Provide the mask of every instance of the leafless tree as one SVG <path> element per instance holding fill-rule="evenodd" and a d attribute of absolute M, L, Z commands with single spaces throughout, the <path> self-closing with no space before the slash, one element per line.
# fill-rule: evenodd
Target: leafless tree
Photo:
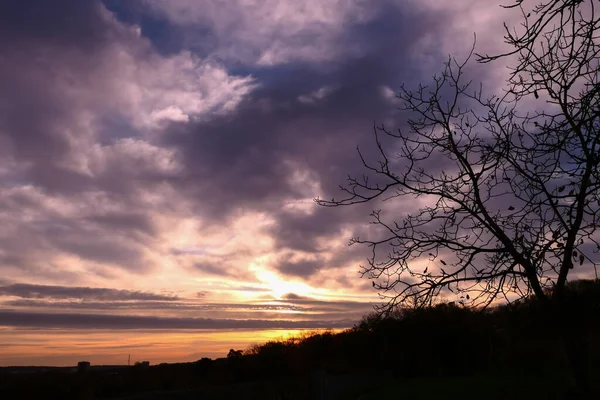
<path fill-rule="evenodd" d="M 362 270 L 382 296 L 381 313 L 394 312 L 400 305 L 425 306 L 453 292 L 465 306 L 484 308 L 496 301 L 510 301 L 532 296 L 538 299 L 558 328 L 572 381 L 577 381 L 576 366 L 581 364 L 580 334 L 570 327 L 569 311 L 562 306 L 569 274 L 574 270 L 596 271 L 595 256 L 600 247 L 597 231 L 600 208 L 600 75 L 600 20 L 597 0 L 547 0 L 529 9 L 518 0 L 515 4 L 503 6 L 522 13 L 522 25 L 517 28 L 505 27 L 505 40 L 510 51 L 496 55 L 471 54 L 464 63 L 450 57 L 442 73 L 434 77 L 431 85 L 419 85 L 416 89 L 401 88 L 398 97 L 409 116 L 405 128 L 394 130 L 381 126 L 374 126 L 375 161 L 359 149 L 359 155 L 366 172 L 360 177 L 351 176 L 342 188 L 343 196 L 333 200 L 315 199 L 319 205 L 333 207 L 373 202 L 386 209 L 372 212 L 375 238 L 351 238 L 351 244 L 361 243 L 370 246 L 371 254 Z M 482 85 L 476 85 L 467 78 L 467 62 L 474 56 L 481 65 L 506 60 L 511 64 L 506 85 L 501 94 L 484 95 Z"/>
<path fill-rule="evenodd" d="M 522 13 L 522 24 L 515 29 L 505 25 L 505 40 L 510 50 L 504 54 L 483 55 L 472 52 L 464 63 L 450 57 L 442 73 L 434 77 L 432 84 L 410 89 L 402 86 L 398 95 L 408 119 L 403 129 L 392 130 L 382 125 L 373 127 L 377 161 L 358 149 L 365 171 L 362 177 L 349 176 L 341 198 L 315 199 L 319 205 L 333 207 L 372 202 L 386 209 L 373 211 L 374 237 L 354 237 L 350 244 L 367 244 L 372 252 L 361 272 L 372 280 L 383 301 L 378 310 L 382 314 L 393 313 L 400 306 L 426 306 L 453 291 L 464 306 L 484 308 L 497 301 L 510 301 L 533 296 L 539 300 L 560 336 L 565 363 L 572 387 L 585 388 L 583 335 L 564 304 L 568 276 L 573 270 L 596 271 L 595 255 L 600 248 L 597 231 L 600 209 L 600 56 L 600 19 L 597 0 L 544 0 L 535 7 L 519 0 L 505 7 Z M 467 78 L 467 63 L 474 55 L 479 63 L 484 64 L 505 60 L 511 63 L 505 88 L 500 94 L 484 95 L 482 85 L 475 84 Z"/>
<path fill-rule="evenodd" d="M 562 296 L 570 272 L 578 268 L 596 267 L 593 254 L 599 250 L 597 231 L 600 205 L 600 153 L 599 17 L 593 0 L 547 0 L 528 11 L 520 2 L 507 6 L 523 13 L 523 24 L 517 29 L 506 27 L 505 39 L 512 51 L 498 55 L 474 55 L 481 64 L 503 59 L 513 62 L 505 90 L 500 94 L 484 95 L 482 86 L 474 84 L 466 77 L 467 61 L 448 60 L 442 73 L 434 77 L 432 84 L 410 89 L 402 87 L 398 95 L 409 117 L 405 128 L 394 130 L 381 126 L 374 126 L 374 140 L 379 157 L 375 162 L 359 149 L 360 158 L 367 172 L 361 177 L 349 177 L 342 197 L 330 200 L 316 199 L 318 204 L 332 207 L 379 201 L 389 209 L 373 211 L 373 223 L 380 228 L 378 239 L 353 238 L 351 242 L 369 245 L 372 253 L 362 271 L 385 300 L 379 311 L 389 312 L 406 301 L 426 306 L 451 290 L 468 306 L 485 307 L 497 300 L 513 300 L 533 295 L 543 302 Z M 403 214 L 402 207 L 416 203 L 425 204 L 413 212 Z"/>

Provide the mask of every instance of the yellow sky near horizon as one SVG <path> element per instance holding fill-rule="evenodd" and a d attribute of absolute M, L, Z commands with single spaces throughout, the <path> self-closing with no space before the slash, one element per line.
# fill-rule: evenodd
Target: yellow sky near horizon
<path fill-rule="evenodd" d="M 192 362 L 204 357 L 215 359 L 227 356 L 229 349 L 244 350 L 255 344 L 260 344 L 273 340 L 281 340 L 327 330 L 322 329 L 274 330 L 241 330 L 203 331 L 190 332 L 186 331 L 156 331 L 138 330 L 116 331 L 93 331 L 61 329 L 57 330 L 37 330 L 0 328 L 0 366 L 74 366 L 80 361 L 89 361 L 93 365 L 126 365 L 130 355 L 132 364 L 136 361 L 150 361 L 151 365 L 162 363 Z M 330 329 L 332 333 L 342 329 Z"/>

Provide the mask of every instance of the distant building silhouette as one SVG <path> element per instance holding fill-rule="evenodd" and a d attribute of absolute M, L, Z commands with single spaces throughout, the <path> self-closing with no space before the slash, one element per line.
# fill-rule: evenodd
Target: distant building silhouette
<path fill-rule="evenodd" d="M 91 365 L 90 362 L 86 361 L 79 361 L 77 367 L 77 371 L 80 373 L 86 372 L 87 370 L 90 366 Z"/>
<path fill-rule="evenodd" d="M 135 362 L 134 366 L 139 367 L 141 367 L 146 368 L 150 366 L 150 362 L 148 361 L 138 361 L 136 362 Z"/>

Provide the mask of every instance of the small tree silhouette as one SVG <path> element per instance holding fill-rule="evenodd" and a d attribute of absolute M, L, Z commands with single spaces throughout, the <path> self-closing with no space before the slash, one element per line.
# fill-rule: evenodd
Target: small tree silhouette
<path fill-rule="evenodd" d="M 243 353 L 243 351 L 242 350 L 238 350 L 230 349 L 230 350 L 227 356 L 228 359 L 238 359 L 242 357 Z"/>

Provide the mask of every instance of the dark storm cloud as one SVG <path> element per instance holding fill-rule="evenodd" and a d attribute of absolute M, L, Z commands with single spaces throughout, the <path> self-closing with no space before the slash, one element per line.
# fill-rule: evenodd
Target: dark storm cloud
<path fill-rule="evenodd" d="M 203 56 L 207 55 L 218 46 L 218 41 L 208 26 L 200 24 L 181 26 L 174 24 L 165 16 L 159 13 L 153 12 L 144 6 L 141 1 L 102 0 L 102 3 L 122 21 L 127 24 L 135 24 L 140 26 L 142 35 L 150 40 L 156 50 L 163 55 L 175 54 L 183 50 L 190 50 L 197 54 Z"/>
<path fill-rule="evenodd" d="M 167 144 L 182 149 L 187 170 L 183 190 L 201 200 L 201 207 L 217 220 L 241 209 L 266 209 L 275 201 L 312 197 L 307 188 L 289 181 L 294 167 L 306 168 L 329 189 L 336 187 L 345 177 L 348 171 L 355 171 L 357 162 L 356 146 L 372 141 L 370 133 L 373 120 L 390 114 L 394 107 L 381 94 L 381 85 L 394 85 L 408 78 L 414 79 L 417 69 L 406 58 L 412 44 L 423 34 L 427 20 L 420 19 L 417 24 L 411 22 L 409 11 L 390 8 L 395 14 L 384 16 L 347 34 L 346 41 L 359 40 L 368 53 L 361 57 L 338 61 L 333 65 L 317 65 L 299 64 L 270 67 L 257 72 L 262 86 L 240 105 L 234 115 L 189 125 L 173 126 Z M 328 86 L 335 87 L 329 95 L 314 104 L 301 103 L 297 98 Z"/>
<path fill-rule="evenodd" d="M 289 212 L 281 207 L 283 202 L 300 201 L 316 196 L 305 181 L 293 176 L 296 170 L 308 172 L 308 180 L 320 183 L 326 194 L 334 194 L 347 175 L 363 173 L 355 149 L 359 144 L 369 156 L 372 151 L 372 121 L 394 116 L 394 106 L 382 93 L 382 85 L 396 88 L 402 81 L 414 81 L 430 75 L 409 56 L 419 38 L 440 28 L 444 15 L 416 13 L 409 5 L 395 6 L 381 1 L 379 15 L 369 23 L 349 24 L 339 39 L 339 46 L 356 45 L 361 54 L 322 63 L 298 62 L 268 67 L 236 64 L 228 67 L 242 74 L 251 73 L 260 85 L 230 114 L 188 123 L 172 124 L 159 144 L 181 154 L 182 170 L 171 175 L 148 171 L 136 163 L 121 165 L 122 159 L 112 160 L 101 173 L 92 175 L 65 168 L 63 162 L 78 153 L 65 131 L 80 129 L 75 119 L 78 102 L 65 94 L 71 82 L 101 86 L 91 78 L 97 72 L 105 47 L 129 39 L 110 22 L 100 1 L 51 1 L 19 1 L 0 4 L 0 48 L 6 56 L 0 60 L 0 84 L 11 97 L 0 98 L 0 132 L 6 135 L 7 147 L 12 157 L 26 166 L 16 180 L 33 184 L 46 194 L 73 195 L 92 190 L 108 194 L 111 202 L 125 205 L 124 211 L 96 213 L 81 220 L 67 221 L 50 214 L 20 229 L 19 244 L 10 238 L 0 238 L 0 247 L 19 250 L 0 255 L 6 263 L 35 269 L 37 264 L 26 254 L 59 251 L 96 262 L 117 265 L 140 273 L 149 270 L 143 256 L 146 235 L 155 236 L 158 232 L 147 211 L 139 207 L 139 194 L 153 189 L 156 183 L 167 183 L 187 202 L 192 203 L 192 211 L 208 223 L 225 224 L 229 218 L 250 211 L 266 212 L 276 219 L 268 233 L 274 238 L 276 250 L 293 250 L 313 253 L 318 261 L 280 262 L 277 267 L 283 274 L 305 278 L 324 268 L 337 267 L 344 260 L 354 261 L 355 254 L 334 255 L 334 264 L 321 262 L 322 240 L 341 236 L 342 229 L 366 220 L 370 206 L 333 210 L 318 209 L 310 214 Z M 155 14 L 145 12 L 138 2 L 124 4 L 107 0 L 105 4 L 124 22 L 141 24 L 143 36 L 149 38 L 162 55 L 173 54 L 185 47 L 201 55 L 213 45 L 200 49 L 182 39 L 192 33 L 189 26 L 175 26 Z M 111 115 L 97 115 L 103 133 L 98 142 L 138 133 L 128 124 Z M 216 275 L 226 275 L 228 271 L 217 264 L 199 262 L 197 269 Z M 16 200 L 10 206 L 0 205 L 10 214 L 22 204 Z M 427 49 L 434 57 L 445 58 L 435 49 Z"/>
<path fill-rule="evenodd" d="M 32 255 L 60 251 L 75 255 L 87 260 L 115 265 L 126 266 L 129 270 L 141 272 L 149 269 L 144 263 L 142 247 L 136 242 L 141 240 L 136 234 L 137 229 L 149 229 L 147 218 L 138 218 L 135 213 L 130 217 L 117 218 L 112 214 L 90 216 L 92 224 L 87 226 L 81 219 L 70 219 L 54 215 L 52 212 L 47 212 L 43 219 L 33 224 L 24 224 L 10 237 L 0 237 L 0 248 L 11 249 L 7 256 L 1 257 L 5 264 L 10 264 L 18 266 L 32 266 Z M 120 233 L 130 232 L 129 240 L 123 240 L 112 232 Z M 115 226 L 105 226 L 111 219 Z M 20 208 L 9 208 L 7 210 L 16 210 Z"/>
<path fill-rule="evenodd" d="M 145 292 L 126 290 L 121 290 L 106 288 L 76 287 L 24 284 L 17 283 L 5 286 L 0 286 L 0 296 L 8 296 L 19 297 L 29 299 L 70 299 L 93 300 L 109 301 L 118 300 L 142 300 L 147 301 L 151 300 L 170 301 L 177 300 L 178 296 L 169 296 Z"/>
<path fill-rule="evenodd" d="M 368 215 L 374 207 L 371 203 L 354 207 L 327 208 L 315 206 L 314 213 L 308 214 L 283 212 L 275 213 L 276 221 L 269 231 L 273 237 L 278 248 L 302 251 L 313 255 L 314 259 L 297 262 L 291 262 L 285 257 L 280 257 L 275 266 L 280 272 L 288 276 L 307 277 L 324 268 L 338 268 L 352 264 L 357 265 L 369 255 L 369 249 L 359 245 L 349 246 L 345 245 L 350 238 L 344 236 L 345 228 L 351 229 L 353 236 L 360 236 L 367 229 L 373 230 L 372 226 L 368 226 Z M 331 238 L 339 238 L 340 247 L 332 253 L 329 244 L 321 241 Z"/>
<path fill-rule="evenodd" d="M 107 38 L 106 26 L 103 20 L 98 18 L 99 4 L 93 0 L 7 0 L 0 3 L 0 44 L 5 45 L 21 44 L 22 41 L 60 45 L 88 50 L 104 43 Z"/>
<path fill-rule="evenodd" d="M 116 201 L 136 203 L 135 188 L 160 182 L 166 177 L 160 173 L 145 170 L 145 166 L 138 162 L 134 169 L 128 168 L 126 156 L 111 161 L 101 173 L 89 174 L 72 168 L 73 160 L 80 157 L 82 137 L 97 135 L 99 144 L 113 144 L 115 139 L 138 136 L 138 132 L 113 109 L 111 93 L 103 86 L 111 75 L 120 72 L 121 64 L 108 62 L 107 57 L 115 57 L 115 45 L 120 45 L 134 53 L 136 49 L 128 49 L 136 39 L 130 27 L 118 25 L 98 0 L 65 0 L 53 1 L 5 1 L 0 7 L 0 50 L 4 56 L 0 60 L 0 86 L 4 89 L 0 100 L 0 153 L 5 152 L 23 166 L 19 176 L 11 178 L 20 183 L 31 183 L 51 194 L 70 195 L 92 190 L 109 192 L 114 195 Z M 145 55 L 140 49 L 140 58 Z"/>
<path fill-rule="evenodd" d="M 122 243 L 101 239 L 90 240 L 86 239 L 79 240 L 74 237 L 69 240 L 61 240 L 56 242 L 57 248 L 66 252 L 77 255 L 85 259 L 108 264 L 122 265 L 126 266 L 132 270 L 143 270 L 144 266 L 139 264 L 142 257 L 142 252 L 138 249 L 133 247 L 127 243 Z"/>
<path fill-rule="evenodd" d="M 51 309 L 98 310 L 161 310 L 194 311 L 198 312 L 205 311 L 233 311 L 237 310 L 258 311 L 323 311 L 321 310 L 310 310 L 305 307 L 294 306 L 293 304 L 268 304 L 236 303 L 229 304 L 225 303 L 202 303 L 167 301 L 169 302 L 159 301 L 87 301 L 83 302 L 71 301 L 52 302 L 33 300 L 15 300 L 2 303 L 8 306 L 19 307 Z"/>
<path fill-rule="evenodd" d="M 220 276 L 230 276 L 231 274 L 225 267 L 222 263 L 201 262 L 194 264 L 194 268 L 198 270 L 211 275 Z"/>
<path fill-rule="evenodd" d="M 300 306 L 315 307 L 331 307 L 340 310 L 346 309 L 347 310 L 364 311 L 362 312 L 372 310 L 373 306 L 372 303 L 349 301 L 336 301 L 318 300 L 310 297 L 302 296 L 292 293 L 288 293 L 283 296 L 283 301 Z"/>
<path fill-rule="evenodd" d="M 124 212 L 116 212 L 94 215 L 87 217 L 87 220 L 105 229 L 124 230 L 128 231 L 133 230 L 152 235 L 156 234 L 156 228 L 154 225 L 150 216 L 136 211 Z"/>
<path fill-rule="evenodd" d="M 253 256 L 249 250 L 237 250 L 226 254 L 218 255 L 214 255 L 210 254 L 210 250 L 196 249 L 182 249 L 174 248 L 170 250 L 170 254 L 180 258 L 184 263 L 186 259 L 194 260 L 190 270 L 199 271 L 205 274 L 222 277 L 227 277 L 236 278 L 239 280 L 248 279 L 253 280 L 253 276 L 243 273 L 235 267 L 239 264 L 239 259 Z M 256 292 L 256 287 L 252 289 Z"/>
<path fill-rule="evenodd" d="M 4 249 L 4 254 L 0 253 L 0 267 L 14 267 L 23 272 L 28 271 L 33 274 L 64 282 L 75 281 L 79 280 L 76 273 L 64 269 L 62 263 L 47 259 L 59 252 L 64 252 L 95 263 L 104 263 L 129 269 L 130 271 L 140 273 L 148 270 L 152 267 L 146 264 L 140 243 L 136 243 L 136 234 L 132 231 L 127 240 L 119 240 L 118 236 L 112 234 L 113 229 L 100 230 L 96 229 L 87 229 L 83 226 L 82 221 L 66 221 L 62 218 L 54 218 L 50 213 L 44 217 L 46 221 L 38 221 L 37 223 L 23 224 L 11 231 L 11 235 L 0 236 L 0 249 Z M 95 265 L 89 265 L 88 272 L 104 276 L 108 272 Z M 124 234 L 122 229 L 118 234 Z"/>
<path fill-rule="evenodd" d="M 66 252 L 94 262 L 113 264 L 139 272 L 148 270 L 138 242 L 142 239 L 138 233 L 154 236 L 156 232 L 149 216 L 134 205 L 139 201 L 132 193 L 135 186 L 115 161 L 105 174 L 87 175 L 67 166 L 82 151 L 75 145 L 80 136 L 85 138 L 89 129 L 78 120 L 81 110 L 87 115 L 92 111 L 82 104 L 89 100 L 91 104 L 107 104 L 112 100 L 100 98 L 103 90 L 98 90 L 96 99 L 79 98 L 87 92 L 94 93 L 94 85 L 101 85 L 102 73 L 104 51 L 112 45 L 129 38 L 110 21 L 110 17 L 98 1 L 78 0 L 41 1 L 30 0 L 0 2 L 0 85 L 4 91 L 0 98 L 0 154 L 2 161 L 13 159 L 19 168 L 10 168 L 11 175 L 0 181 L 0 188 L 33 184 L 36 189 L 20 192 L 4 193 L 0 202 L 0 210 L 8 215 L 36 215 L 34 219 L 12 228 L 11 235 L 0 237 L 0 249 L 6 250 L 0 256 L 0 267 L 11 266 L 24 270 L 41 271 L 56 252 Z M 88 216 L 80 219 L 62 215 L 48 208 L 46 196 L 76 196 L 88 190 L 111 192 L 110 201 L 114 204 L 131 204 L 126 211 L 87 210 Z M 116 236 L 113 232 L 128 235 L 128 241 Z M 146 182 L 154 178 L 148 175 Z"/>
<path fill-rule="evenodd" d="M 52 296 L 42 297 L 35 297 L 36 291 L 30 296 L 21 296 L 29 299 L 6 301 L 1 304 L 9 306 L 33 308 L 72 309 L 109 310 L 129 309 L 207 311 L 227 311 L 238 310 L 261 311 L 299 311 L 312 312 L 335 311 L 348 311 L 367 310 L 372 308 L 372 303 L 350 301 L 320 300 L 296 295 L 291 293 L 286 295 L 280 300 L 273 300 L 262 303 L 209 303 L 187 302 L 183 299 L 175 298 L 148 293 L 133 292 L 117 295 L 112 298 L 108 295 L 101 298 L 83 297 L 78 297 L 84 301 L 68 301 L 50 302 L 42 300 L 32 300 L 28 298 L 61 299 L 77 298 L 75 296 L 65 297 Z M 4 292 L 0 288 L 0 296 Z M 81 288 L 71 288 L 75 290 Z"/>
<path fill-rule="evenodd" d="M 343 208 L 335 208 L 337 209 L 318 207 L 314 204 L 312 214 L 295 213 L 282 211 L 275 213 L 276 219 L 275 225 L 271 228 L 270 232 L 275 239 L 278 247 L 309 252 L 319 252 L 328 249 L 319 244 L 319 240 L 340 234 L 343 227 L 357 222 L 364 218 L 364 215 L 360 215 L 357 209 Z M 367 211 L 366 207 L 362 207 L 360 211 L 365 212 Z"/>
<path fill-rule="evenodd" d="M 382 93 L 383 86 L 397 87 L 402 81 L 418 79 L 431 72 L 420 70 L 409 57 L 413 44 L 427 31 L 431 33 L 441 15 L 415 15 L 411 9 L 390 6 L 371 23 L 349 27 L 343 41 L 359 43 L 366 53 L 360 57 L 341 60 L 325 65 L 302 63 L 258 69 L 254 73 L 262 84 L 238 108 L 235 114 L 205 122 L 172 126 L 166 145 L 173 146 L 181 150 L 186 168 L 179 186 L 188 197 L 197 199 L 198 212 L 220 224 L 230 216 L 249 210 L 268 211 L 277 219 L 270 231 L 278 248 L 314 252 L 323 251 L 318 240 L 339 236 L 342 228 L 367 219 L 371 205 L 337 210 L 318 209 L 312 214 L 291 213 L 281 210 L 281 202 L 300 200 L 317 196 L 302 180 L 292 179 L 295 170 L 307 171 L 309 180 L 320 182 L 326 193 L 335 193 L 339 184 L 344 182 L 347 174 L 362 174 L 362 170 L 356 150 L 358 144 L 368 156 L 373 150 L 372 123 L 376 120 L 388 117 L 396 118 L 393 104 Z M 295 263 L 279 263 L 279 269 L 283 274 L 306 277 L 329 265 L 319 262 L 307 261 Z M 329 88 L 326 97 L 310 102 L 298 101 L 323 88 Z"/>
<path fill-rule="evenodd" d="M 328 300 L 320 300 L 296 295 L 291 293 L 284 296 L 281 300 L 275 299 L 258 302 L 236 303 L 207 303 L 149 293 L 109 289 L 72 288 L 30 285 L 12 285 L 12 287 L 0 287 L 0 296 L 23 297 L 18 300 L 3 301 L 0 304 L 6 307 L 17 307 L 21 309 L 36 310 L 44 309 L 55 310 L 100 310 L 104 311 L 125 310 L 162 310 L 200 312 L 218 312 L 223 313 L 247 311 L 277 312 L 288 311 L 302 312 L 303 315 L 310 313 L 335 312 L 352 312 L 359 315 L 372 309 L 373 303 L 350 301 Z"/>
<path fill-rule="evenodd" d="M 0 326 L 40 328 L 89 329 L 179 329 L 184 330 L 221 329 L 294 329 L 317 328 L 347 328 L 352 326 L 354 322 L 345 320 L 329 321 L 302 321 L 280 320 L 244 320 L 197 318 L 177 318 L 87 314 L 52 314 L 11 311 L 0 311 Z"/>
<path fill-rule="evenodd" d="M 57 86 L 57 78 L 61 78 L 68 71 L 83 69 L 94 70 L 94 54 L 108 43 L 109 30 L 104 19 L 100 17 L 100 9 L 95 1 L 63 0 L 49 2 L 44 0 L 10 1 L 0 3 L 0 50 L 4 56 L 0 60 L 0 84 L 4 90 L 0 100 L 0 132 L 9 135 L 8 147 L 18 158 L 34 161 L 30 172 L 41 181 L 55 182 L 58 188 L 63 188 L 85 181 L 84 177 L 69 172 L 56 165 L 71 149 L 68 141 L 61 131 L 65 121 L 70 120 L 72 109 Z"/>
<path fill-rule="evenodd" d="M 275 265 L 275 268 L 282 273 L 286 275 L 304 277 L 308 277 L 312 275 L 324 267 L 325 267 L 325 260 L 317 258 L 319 259 L 313 260 L 287 261 L 285 260 L 281 261 Z"/>

